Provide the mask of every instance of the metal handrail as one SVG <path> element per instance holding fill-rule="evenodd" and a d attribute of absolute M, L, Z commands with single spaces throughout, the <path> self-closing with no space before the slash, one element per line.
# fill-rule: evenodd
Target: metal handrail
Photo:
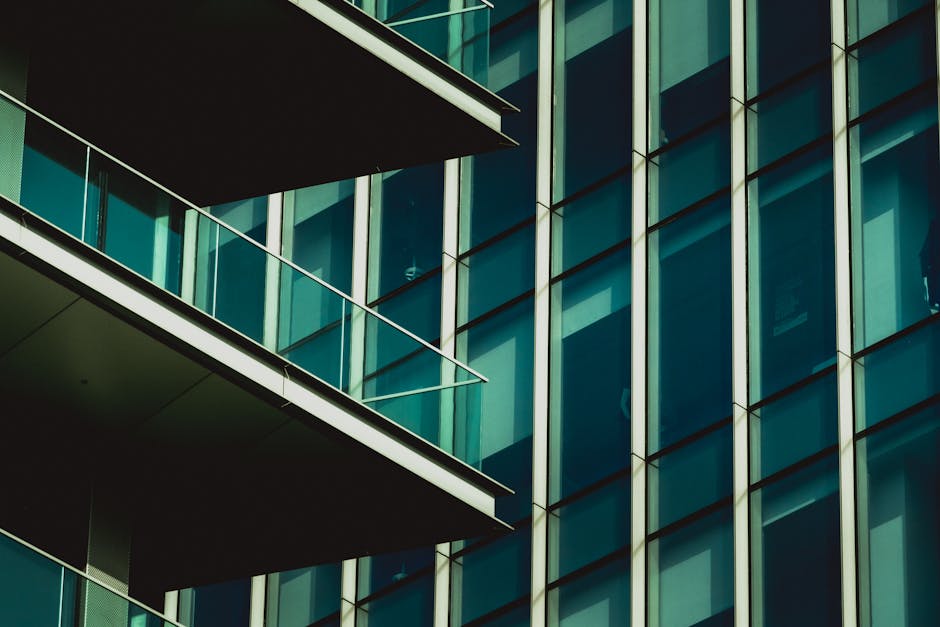
<path fill-rule="evenodd" d="M 26 104 L 0 88 L 0 96 L 99 153 L 140 178 L 186 205 L 189 209 L 193 210 L 243 239 L 260 250 L 329 290 L 405 335 L 452 364 L 466 371 L 483 382 L 489 382 L 488 378 L 469 366 L 460 362 L 444 353 L 438 348 L 363 303 L 358 302 L 350 296 L 284 257 L 265 248 L 246 235 L 233 228 L 215 216 L 137 170 Z"/>

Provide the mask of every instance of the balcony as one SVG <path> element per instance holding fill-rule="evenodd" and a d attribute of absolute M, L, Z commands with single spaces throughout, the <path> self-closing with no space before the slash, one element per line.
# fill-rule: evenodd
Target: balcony
<path fill-rule="evenodd" d="M 2 424 L 2 469 L 10 502 L 21 504 L 2 515 L 0 524 L 79 567 L 88 560 L 88 516 L 96 494 L 110 494 L 118 525 L 132 535 L 130 591 L 140 598 L 170 589 L 463 537 L 505 527 L 494 516 L 494 498 L 509 491 L 478 472 L 481 391 L 485 378 L 286 260 L 279 257 L 10 96 L 0 97 L 0 193 L 0 286 L 9 304 L 0 314 L 0 386 L 10 418 Z"/>

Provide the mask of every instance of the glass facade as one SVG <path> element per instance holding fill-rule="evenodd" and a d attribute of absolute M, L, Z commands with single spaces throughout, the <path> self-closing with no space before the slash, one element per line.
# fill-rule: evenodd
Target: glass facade
<path fill-rule="evenodd" d="M 282 193 L 279 203 L 258 198 L 211 209 L 237 230 L 488 376 L 479 413 L 446 425 L 440 397 L 420 400 L 422 423 L 404 423 L 516 491 L 496 508 L 514 531 L 268 575 L 263 584 L 268 626 L 342 625 L 644 627 L 791 626 L 928 627 L 940 616 L 940 168 L 937 81 L 938 7 L 915 0 L 681 0 L 509 0 L 490 11 L 488 35 L 463 52 L 474 78 L 522 109 L 503 128 L 521 147 Z M 122 247 L 122 239 L 90 229 L 76 214 L 57 218 L 61 196 L 90 196 L 113 213 L 107 227 L 153 239 L 153 217 L 134 210 L 134 185 L 97 176 L 79 149 L 34 123 L 23 162 L 23 201 L 147 275 L 174 284 L 180 273 Z M 263 340 L 263 308 L 263 264 L 249 258 L 243 240 L 217 231 L 200 242 L 204 263 L 217 265 L 232 293 L 208 283 L 194 286 L 218 318 Z M 318 363 L 302 311 L 340 324 L 347 315 L 281 277 L 281 296 L 290 306 L 277 322 L 277 336 L 307 364 Z M 184 594 L 193 626 L 247 625 L 252 584 L 240 581 Z M 374 390 L 391 364 L 405 364 L 394 377 L 420 387 L 407 355 L 380 340 L 362 386 Z M 466 45 L 467 31 L 437 32 L 429 46 Z M 329 349 L 351 359 L 348 336 L 321 334 Z M 179 225 L 165 220 L 164 246 L 179 248 Z M 269 224 L 281 224 L 280 241 L 270 242 Z"/>

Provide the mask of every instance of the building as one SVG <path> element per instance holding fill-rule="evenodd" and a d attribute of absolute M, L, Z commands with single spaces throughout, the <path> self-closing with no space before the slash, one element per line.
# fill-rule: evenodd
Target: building
<path fill-rule="evenodd" d="M 654 0 L 523 0 L 496 4 L 486 34 L 462 39 L 407 33 L 522 110 L 502 127 L 521 146 L 213 207 L 213 213 L 247 234 L 281 220 L 282 255 L 379 311 L 489 378 L 483 393 L 479 443 L 466 447 L 456 431 L 453 451 L 516 492 L 498 501 L 496 514 L 515 530 L 398 553 L 386 553 L 170 593 L 165 610 L 188 625 L 354 626 L 708 626 L 833 625 L 879 627 L 934 625 L 940 610 L 940 421 L 936 367 L 938 292 L 938 8 L 916 0 L 776 1 Z M 408 18 L 394 6 L 366 7 L 392 22 Z"/>

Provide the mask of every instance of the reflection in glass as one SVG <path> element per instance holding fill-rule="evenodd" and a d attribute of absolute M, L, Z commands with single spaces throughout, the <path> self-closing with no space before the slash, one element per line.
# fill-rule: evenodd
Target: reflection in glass
<path fill-rule="evenodd" d="M 458 276 L 459 288 L 457 322 L 462 325 L 499 306 L 533 287 L 535 273 L 534 266 L 534 226 L 527 226 L 461 260 L 458 266 Z"/>
<path fill-rule="evenodd" d="M 815 0 L 789 0 L 782 2 L 775 0 L 747 0 L 747 41 L 748 99 L 762 94 L 788 80 L 816 63 L 825 62 L 825 70 L 828 75 L 830 52 L 830 9 L 826 3 Z M 794 33 L 799 33 L 798 43 L 794 41 Z"/>
<path fill-rule="evenodd" d="M 651 624 L 657 624 L 661 627 L 731 627 L 733 623 L 733 550 L 730 506 L 667 535 L 655 539 L 648 544 L 649 578 L 649 610 Z"/>
<path fill-rule="evenodd" d="M 837 457 L 833 455 L 809 467 L 751 493 L 751 536 L 752 618 L 754 627 L 789 627 L 795 625 L 810 627 L 827 627 L 841 624 L 838 476 Z"/>
<path fill-rule="evenodd" d="M 906 15 L 923 6 L 931 4 L 928 0 L 849 0 L 846 4 L 848 34 L 850 43 L 855 42 L 900 19 Z"/>
<path fill-rule="evenodd" d="M 530 592 L 531 531 L 526 526 L 495 541 L 473 549 L 453 559 L 451 573 L 451 625 L 464 625 Z"/>
<path fill-rule="evenodd" d="M 267 627 L 304 627 L 340 610 L 340 601 L 341 565 L 337 563 L 267 575 L 266 623 Z"/>
<path fill-rule="evenodd" d="M 549 610 L 548 623 L 551 627 L 596 627 L 606 625 L 621 627 L 629 627 L 630 614 L 629 609 L 629 579 L 628 564 L 626 558 L 618 558 L 610 563 L 575 580 L 553 589 L 549 593 L 548 606 Z"/>
<path fill-rule="evenodd" d="M 755 402 L 833 363 L 835 356 L 835 285 L 833 244 L 833 201 L 831 147 L 827 144 L 762 175 L 749 185 L 748 264 L 750 334 L 750 402 Z"/>
<path fill-rule="evenodd" d="M 376 594 L 384 589 L 401 581 L 423 569 L 430 568 L 434 562 L 434 551 L 433 546 L 421 549 L 364 557 L 359 559 L 357 573 L 358 580 L 357 591 L 357 600 Z"/>
<path fill-rule="evenodd" d="M 630 175 L 622 175 L 585 195 L 554 209 L 552 215 L 552 275 L 557 275 L 630 237 Z"/>
<path fill-rule="evenodd" d="M 852 197 L 853 293 L 854 346 L 858 350 L 894 333 L 940 309 L 940 230 L 937 226 L 940 208 L 940 168 L 938 164 L 936 91 L 931 87 L 850 129 L 850 178 Z"/>
<path fill-rule="evenodd" d="M 858 443 L 859 587 L 862 623 L 863 627 L 928 627 L 935 624 L 940 611 L 940 534 L 940 458 L 940 413 L 935 405 L 901 422 L 871 435 Z"/>
<path fill-rule="evenodd" d="M 405 625 L 416 627 L 431 627 L 433 622 L 434 586 L 433 572 L 423 576 L 414 578 L 400 588 L 358 606 L 356 622 L 357 627 L 399 627 Z"/>
<path fill-rule="evenodd" d="M 653 453 L 731 414 L 731 267 L 729 198 L 723 197 L 651 233 L 649 237 L 649 415 L 648 452 Z"/>
<path fill-rule="evenodd" d="M 552 300 L 555 312 L 552 318 L 551 360 L 552 366 L 550 444 L 550 492 L 553 501 L 579 490 L 629 464 L 630 410 L 630 384 L 629 371 L 630 349 L 630 284 L 629 249 L 624 249 L 553 285 Z"/>
<path fill-rule="evenodd" d="M 650 108 L 650 151 L 676 140 L 708 122 L 728 114 L 728 95 L 730 87 L 729 42 L 730 19 L 728 2 L 721 0 L 652 0 L 649 5 L 650 23 L 648 31 L 650 64 L 649 72 Z"/>

